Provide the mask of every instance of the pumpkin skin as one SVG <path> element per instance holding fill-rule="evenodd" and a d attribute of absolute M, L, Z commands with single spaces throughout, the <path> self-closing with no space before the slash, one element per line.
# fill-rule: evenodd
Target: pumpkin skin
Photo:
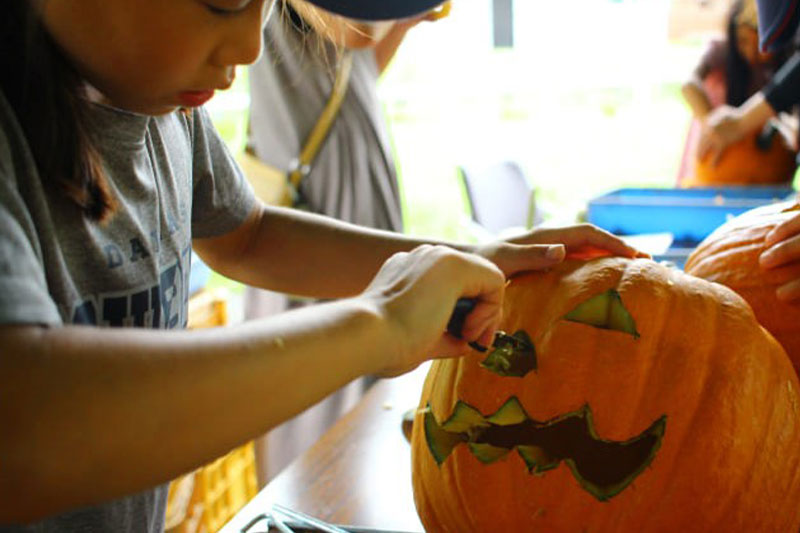
<path fill-rule="evenodd" d="M 746 303 L 732 291 L 645 259 L 611 258 L 582 261 L 569 260 L 545 272 L 532 272 L 512 279 L 506 290 L 502 330 L 526 330 L 535 345 L 538 368 L 522 377 L 502 377 L 481 366 L 486 354 L 470 353 L 460 359 L 434 360 L 426 379 L 412 433 L 412 479 L 417 510 L 427 533 L 576 532 L 630 532 L 797 531 L 800 524 L 800 416 L 797 378 L 782 347 L 758 324 Z M 481 463 L 465 444 L 456 445 L 440 465 L 433 457 L 423 423 L 428 412 L 439 422 L 447 420 L 460 400 L 489 416 L 515 396 L 531 419 L 549 421 L 589 406 L 598 438 L 624 442 L 666 416 L 664 435 L 651 462 L 623 490 L 603 501 L 583 488 L 565 462 L 547 471 L 531 475 L 521 455 L 512 451 L 489 465 Z M 614 289 L 634 320 L 638 336 L 563 319 L 589 297 Z"/>
<path fill-rule="evenodd" d="M 777 225 L 798 214 L 800 206 L 795 200 L 760 207 L 746 212 L 722 225 L 700 243 L 688 258 L 684 268 L 687 273 L 728 286 L 742 296 L 750 305 L 759 321 L 782 345 L 791 359 L 796 370 L 800 372 L 800 305 L 783 302 L 776 297 L 775 291 L 781 285 L 793 279 L 800 278 L 800 265 L 794 264 L 764 271 L 759 266 L 759 256 L 766 248 L 764 241 L 767 234 Z"/>
<path fill-rule="evenodd" d="M 789 183 L 792 179 L 796 168 L 795 154 L 781 139 L 779 134 L 774 137 L 767 150 L 760 149 L 756 143 L 760 131 L 756 131 L 726 148 L 716 165 L 712 165 L 712 157 L 708 155 L 702 159 L 696 159 L 693 175 L 682 182 L 682 187 L 733 185 L 769 185 Z"/>

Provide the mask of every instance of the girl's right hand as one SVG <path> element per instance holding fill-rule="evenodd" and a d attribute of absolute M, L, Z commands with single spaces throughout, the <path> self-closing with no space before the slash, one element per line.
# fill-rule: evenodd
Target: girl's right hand
<path fill-rule="evenodd" d="M 398 253 L 389 258 L 360 297 L 368 300 L 377 307 L 389 330 L 389 343 L 386 348 L 387 357 L 378 372 L 386 376 L 396 375 L 409 371 L 424 361 L 434 357 L 449 357 L 465 355 L 468 340 L 490 346 L 500 321 L 505 279 L 499 268 L 489 261 L 477 255 L 464 253 L 445 246 L 422 245 L 409 252 Z M 475 298 L 478 303 L 466 319 L 460 340 L 446 333 L 446 327 L 457 300 L 462 297 Z"/>

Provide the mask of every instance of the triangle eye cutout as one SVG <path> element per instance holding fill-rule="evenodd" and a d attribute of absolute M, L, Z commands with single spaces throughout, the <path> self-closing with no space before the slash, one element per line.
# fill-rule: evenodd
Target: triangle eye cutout
<path fill-rule="evenodd" d="M 634 319 L 624 306 L 619 293 L 613 289 L 609 290 L 591 297 L 580 304 L 564 316 L 564 320 L 590 325 L 598 328 L 619 331 L 630 334 L 635 338 L 640 337 Z"/>

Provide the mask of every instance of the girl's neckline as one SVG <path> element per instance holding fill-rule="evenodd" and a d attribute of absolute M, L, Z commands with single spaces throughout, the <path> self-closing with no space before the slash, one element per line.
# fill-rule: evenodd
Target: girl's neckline
<path fill-rule="evenodd" d="M 142 148 L 145 143 L 146 132 L 151 119 L 151 115 L 146 115 L 115 107 L 104 94 L 90 84 L 86 82 L 85 95 L 90 104 L 91 119 L 95 126 L 98 133 L 98 142 L 105 145 L 109 140 L 119 146 L 125 146 L 136 149 Z"/>

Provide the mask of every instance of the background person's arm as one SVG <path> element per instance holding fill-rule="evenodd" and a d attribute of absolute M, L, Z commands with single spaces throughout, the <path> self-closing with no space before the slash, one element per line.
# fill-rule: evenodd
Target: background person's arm
<path fill-rule="evenodd" d="M 800 51 L 787 60 L 763 89 L 754 94 L 739 107 L 724 106 L 712 112 L 708 117 L 705 129 L 698 145 L 698 156 L 703 157 L 710 153 L 717 161 L 727 147 L 763 125 L 768 120 L 780 112 L 787 110 L 800 101 Z"/>

